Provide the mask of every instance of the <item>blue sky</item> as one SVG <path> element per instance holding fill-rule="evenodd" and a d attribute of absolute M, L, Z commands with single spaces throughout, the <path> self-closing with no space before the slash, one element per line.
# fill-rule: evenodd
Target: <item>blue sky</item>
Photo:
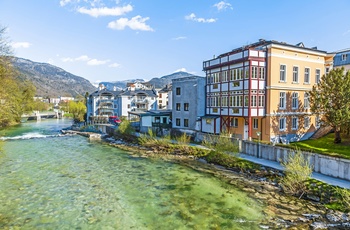
<path fill-rule="evenodd" d="M 293 0 L 288 1 L 278 0 L 158 0 L 53 0 L 0 0 L 0 25 L 7 28 L 7 32 L 16 56 L 39 62 L 47 62 L 62 68 L 71 73 L 86 78 L 92 82 L 101 81 L 113 81 L 140 78 L 148 80 L 154 77 L 160 77 L 181 70 L 203 76 L 202 62 L 229 50 L 257 41 L 261 38 L 286 42 L 292 44 L 303 42 L 308 47 L 316 46 L 321 50 L 331 52 L 350 47 L 350 22 L 349 18 L 350 0 Z"/>

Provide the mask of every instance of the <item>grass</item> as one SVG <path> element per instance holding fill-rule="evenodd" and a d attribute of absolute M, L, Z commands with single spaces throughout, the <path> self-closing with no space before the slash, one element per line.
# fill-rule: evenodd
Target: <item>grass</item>
<path fill-rule="evenodd" d="M 331 156 L 343 158 L 350 159 L 350 138 L 344 135 L 342 137 L 342 143 L 338 144 L 333 144 L 334 138 L 334 133 L 331 133 L 321 138 L 314 140 L 309 139 L 304 141 L 296 142 L 291 143 L 290 146 L 294 148 L 295 147 L 302 150 L 321 154 Z"/>

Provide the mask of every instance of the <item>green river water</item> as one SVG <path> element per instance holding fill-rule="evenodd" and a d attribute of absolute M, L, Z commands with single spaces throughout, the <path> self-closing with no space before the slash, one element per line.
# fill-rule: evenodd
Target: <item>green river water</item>
<path fill-rule="evenodd" d="M 61 136 L 59 130 L 72 124 L 70 120 L 57 120 L 53 119 L 36 122 L 28 122 L 7 130 L 3 130 L 0 134 L 5 141 L 1 144 L 0 163 L 0 229 L 163 229 L 259 229 L 259 222 L 263 217 L 261 204 L 233 186 L 221 181 L 210 174 L 202 173 L 181 165 L 157 159 L 150 159 L 132 156 L 126 152 L 99 142 L 91 142 L 86 138 L 79 136 Z"/>

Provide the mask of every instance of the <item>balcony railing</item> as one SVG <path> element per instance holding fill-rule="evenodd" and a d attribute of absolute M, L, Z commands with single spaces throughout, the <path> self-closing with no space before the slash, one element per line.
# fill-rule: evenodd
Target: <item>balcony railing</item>
<path fill-rule="evenodd" d="M 159 128 L 157 127 L 162 128 L 170 128 L 173 126 L 171 124 L 163 123 L 152 122 L 152 127 L 156 127 Z"/>

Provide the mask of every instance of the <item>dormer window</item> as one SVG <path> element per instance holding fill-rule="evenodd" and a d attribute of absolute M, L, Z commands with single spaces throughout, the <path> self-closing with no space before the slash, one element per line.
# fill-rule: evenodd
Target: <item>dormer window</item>
<path fill-rule="evenodd" d="M 347 60 L 347 56 L 349 55 L 346 54 L 342 54 L 341 59 L 342 61 L 346 61 Z"/>

